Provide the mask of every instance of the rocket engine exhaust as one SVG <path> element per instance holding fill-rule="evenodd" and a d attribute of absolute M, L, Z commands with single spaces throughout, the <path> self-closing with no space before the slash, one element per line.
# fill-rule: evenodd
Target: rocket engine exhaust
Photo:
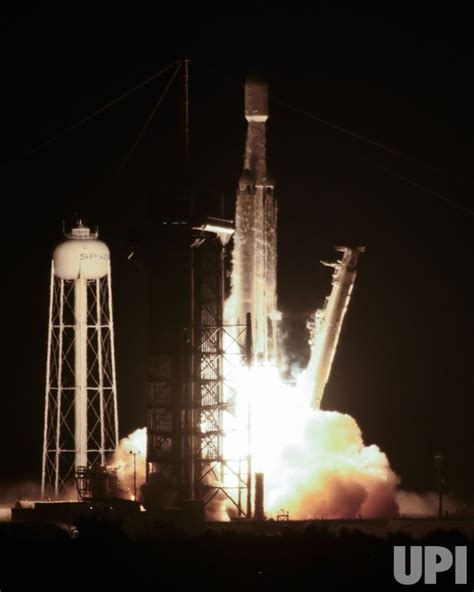
<path fill-rule="evenodd" d="M 266 160 L 266 122 L 268 118 L 268 86 L 259 79 L 249 78 L 245 85 L 245 116 L 248 123 L 243 169 L 237 189 L 230 294 L 224 304 L 224 258 L 220 256 L 217 275 L 208 275 L 219 290 L 200 292 L 198 323 L 202 347 L 192 349 L 193 371 L 186 385 L 167 368 L 165 356 L 157 357 L 152 384 L 166 404 L 151 406 L 148 442 L 158 442 L 149 461 L 155 469 L 147 485 L 158 484 L 163 499 L 175 500 L 180 490 L 181 452 L 181 406 L 175 416 L 170 413 L 171 394 L 176 383 L 186 389 L 191 384 L 188 410 L 195 421 L 185 435 L 200 446 L 190 447 L 195 487 L 189 490 L 194 497 L 205 502 L 208 520 L 252 517 L 252 506 L 255 501 L 253 516 L 260 520 L 282 509 L 296 519 L 341 518 L 396 516 L 399 511 L 397 496 L 398 477 L 392 470 L 385 454 L 376 445 L 366 446 L 355 419 L 335 411 L 321 411 L 320 406 L 329 377 L 357 273 L 358 260 L 365 247 L 336 247 L 342 256 L 337 262 L 323 264 L 333 268 L 331 292 L 322 309 L 315 313 L 312 326 L 310 362 L 291 385 L 281 378 L 278 367 L 281 351 L 278 336 L 280 314 L 277 307 L 277 202 L 274 194 L 275 184 L 268 172 Z M 130 477 L 130 462 L 123 472 Z"/>

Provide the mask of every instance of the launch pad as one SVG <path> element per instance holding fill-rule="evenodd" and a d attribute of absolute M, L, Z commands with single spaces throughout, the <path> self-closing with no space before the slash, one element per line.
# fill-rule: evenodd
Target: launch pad
<path fill-rule="evenodd" d="M 221 200 L 214 195 L 201 196 L 189 191 L 177 201 L 151 202 L 145 264 L 149 300 L 146 480 L 139 497 L 150 515 L 165 517 L 175 515 L 220 521 L 265 520 L 265 463 L 258 448 L 267 447 L 266 439 L 275 449 L 269 454 L 279 454 L 278 443 L 269 436 L 276 422 L 275 399 L 267 404 L 266 411 L 256 410 L 274 385 L 283 351 L 279 333 L 281 316 L 277 306 L 277 206 L 275 183 L 267 168 L 266 125 L 269 116 L 267 83 L 252 75 L 245 83 L 245 115 L 247 130 L 243 168 L 236 190 L 235 219 L 226 219 Z M 109 248 L 79 221 L 54 252 L 52 263 L 44 431 L 42 497 L 61 500 L 75 477 L 81 501 L 123 498 L 110 467 L 118 447 L 118 423 L 110 258 Z M 305 375 L 313 409 L 319 410 L 356 276 L 358 258 L 364 247 L 338 247 L 342 259 L 328 265 L 334 268 L 331 293 L 311 325 L 311 358 Z M 136 494 L 136 453 L 134 457 L 134 498 Z M 289 428 L 282 422 L 279 437 Z"/>
<path fill-rule="evenodd" d="M 250 444 L 250 414 L 245 422 L 236 423 L 238 396 L 234 383 L 238 370 L 254 362 L 275 362 L 277 355 L 276 262 L 276 205 L 273 182 L 267 173 L 265 126 L 268 115 L 268 86 L 259 79 L 250 78 L 245 85 L 245 115 L 248 127 L 244 166 L 237 192 L 235 222 L 223 220 L 216 215 L 216 203 L 206 212 L 199 200 L 189 198 L 193 218 L 178 224 L 177 218 L 159 221 L 156 231 L 169 236 L 175 230 L 172 240 L 179 254 L 175 260 L 182 261 L 179 271 L 173 270 L 174 285 L 169 286 L 170 293 L 176 294 L 181 285 L 180 317 L 163 334 L 160 319 L 168 308 L 161 303 L 166 299 L 158 285 L 152 286 L 150 294 L 154 334 L 151 338 L 148 420 L 147 481 L 145 502 L 148 508 L 167 506 L 159 497 L 178 505 L 189 499 L 202 499 L 210 514 L 216 504 L 228 504 L 236 517 L 252 517 L 252 466 Z M 157 276 L 171 278 L 164 270 L 163 249 L 170 249 L 170 241 L 158 241 L 160 246 L 152 250 L 152 266 Z M 226 447 L 226 434 L 239 430 L 248 434 L 241 438 L 240 449 Z M 232 263 L 230 267 L 228 245 L 233 240 Z"/>
<path fill-rule="evenodd" d="M 245 117 L 248 123 L 243 168 L 236 193 L 235 220 L 222 220 L 217 200 L 184 199 L 187 211 L 166 216 L 162 210 L 154 217 L 148 265 L 151 279 L 149 297 L 151 310 L 149 383 L 147 433 L 147 482 L 144 488 L 144 503 L 148 510 L 156 512 L 168 507 L 179 507 L 192 500 L 202 500 L 209 518 L 217 520 L 263 518 L 263 472 L 257 477 L 253 463 L 253 430 L 266 428 L 253 426 L 252 396 L 252 386 L 243 387 L 246 372 L 250 377 L 254 368 L 277 368 L 282 351 L 279 330 L 281 315 L 277 307 L 277 204 L 274 180 L 268 172 L 266 157 L 266 124 L 268 117 L 268 84 L 253 75 L 245 83 Z M 343 257 L 333 265 L 332 291 L 323 308 L 317 312 L 312 332 L 312 351 L 308 374 L 308 390 L 312 392 L 313 408 L 319 409 L 354 284 L 358 258 L 363 248 L 339 247 Z M 174 252 L 172 263 L 164 253 Z M 267 421 L 273 422 L 270 406 Z"/>

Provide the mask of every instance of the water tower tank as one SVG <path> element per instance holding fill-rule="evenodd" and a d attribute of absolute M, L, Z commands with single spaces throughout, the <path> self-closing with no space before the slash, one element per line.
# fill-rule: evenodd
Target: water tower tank
<path fill-rule="evenodd" d="M 76 228 L 72 229 L 71 233 L 67 235 L 68 239 L 57 246 L 53 254 L 54 266 L 54 273 L 58 278 L 66 280 L 74 280 L 78 278 L 81 272 L 84 279 L 90 280 L 102 278 L 107 275 L 109 267 L 110 255 L 110 251 L 105 243 L 97 239 L 97 233 L 91 233 L 90 229 L 79 224 Z"/>

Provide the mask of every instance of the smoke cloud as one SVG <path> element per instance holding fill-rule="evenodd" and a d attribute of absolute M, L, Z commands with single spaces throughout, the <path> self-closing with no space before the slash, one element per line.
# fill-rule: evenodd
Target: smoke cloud
<path fill-rule="evenodd" d="M 438 508 L 439 500 L 438 493 L 432 492 L 419 493 L 406 491 L 401 490 L 397 492 L 396 497 L 397 502 L 401 514 L 411 516 L 425 517 L 438 515 Z M 443 503 L 443 511 L 451 514 L 456 512 L 458 507 L 458 502 L 451 496 L 444 496 Z"/>
<path fill-rule="evenodd" d="M 365 446 L 362 437 L 361 432 L 354 419 L 347 415 L 328 411 L 316 411 L 305 421 L 300 442 L 283 448 L 277 470 L 267 475 L 267 488 L 268 504 L 274 512 L 281 508 L 287 510 L 292 519 L 338 518 L 368 518 L 397 516 L 399 511 L 396 499 L 396 488 L 400 480 L 391 469 L 386 455 L 375 445 Z"/>
<path fill-rule="evenodd" d="M 140 498 L 140 491 L 146 479 L 146 428 L 139 428 L 121 440 L 112 460 L 111 465 L 117 469 L 117 473 L 122 487 L 130 499 L 134 499 L 134 479 L 136 479 L 137 498 Z"/>

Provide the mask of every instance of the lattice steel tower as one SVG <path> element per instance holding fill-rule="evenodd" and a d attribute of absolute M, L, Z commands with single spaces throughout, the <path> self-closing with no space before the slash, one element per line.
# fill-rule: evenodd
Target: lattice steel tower
<path fill-rule="evenodd" d="M 245 343 L 246 325 L 230 326 L 224 324 L 225 276 L 225 246 L 233 234 L 233 226 L 229 221 L 209 217 L 194 228 L 194 241 L 191 249 L 192 271 L 191 365 L 190 398 L 186 410 L 187 417 L 185 455 L 185 490 L 189 498 L 202 499 L 207 506 L 215 498 L 227 501 L 237 515 L 250 517 L 250 449 L 229 450 L 228 439 L 230 432 L 248 432 L 248 427 L 238 426 L 232 418 L 236 416 L 237 394 L 235 387 L 236 375 L 247 352 L 241 343 Z"/>
<path fill-rule="evenodd" d="M 98 233 L 93 233 L 80 222 L 66 235 L 67 240 L 58 245 L 54 252 L 51 268 L 50 294 L 42 471 L 42 496 L 56 498 L 73 482 L 78 468 L 105 465 L 108 455 L 114 452 L 118 443 L 118 423 L 111 285 L 110 253 L 106 244 L 98 240 Z"/>

